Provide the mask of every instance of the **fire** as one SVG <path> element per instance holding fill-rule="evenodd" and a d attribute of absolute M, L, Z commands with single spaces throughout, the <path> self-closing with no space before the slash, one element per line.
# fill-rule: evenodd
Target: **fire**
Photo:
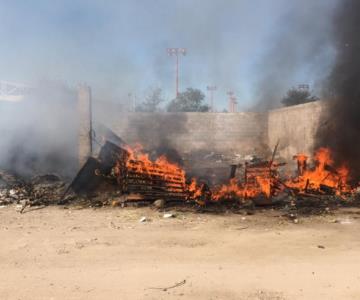
<path fill-rule="evenodd" d="M 196 199 L 200 197 L 201 197 L 202 193 L 202 186 L 198 184 L 195 178 L 192 178 L 190 183 L 187 188 L 190 193 L 192 198 Z"/>
<path fill-rule="evenodd" d="M 298 172 L 297 177 L 285 176 L 281 181 L 277 169 L 280 165 L 272 161 L 258 161 L 245 164 L 244 175 L 244 181 L 237 178 L 230 179 L 228 183 L 210 188 L 205 184 L 199 184 L 195 178 L 187 181 L 185 170 L 177 164 L 169 161 L 165 156 L 161 156 L 152 161 L 139 144 L 133 147 L 126 147 L 125 159 L 119 160 L 113 169 L 119 184 L 131 192 L 137 192 L 139 187 L 142 192 L 153 197 L 157 195 L 166 195 L 180 199 L 194 201 L 199 204 L 204 204 L 209 201 L 234 200 L 243 201 L 260 197 L 264 197 L 268 199 L 280 192 L 290 189 L 296 194 L 300 193 L 331 194 L 341 195 L 352 191 L 349 183 L 349 169 L 345 166 L 335 167 L 330 150 L 326 148 L 319 148 L 314 155 L 312 168 L 308 168 L 308 155 L 301 153 L 293 157 L 297 160 Z"/>
<path fill-rule="evenodd" d="M 256 181 L 257 181 L 260 187 L 260 192 L 264 194 L 265 195 L 269 198 L 271 195 L 271 182 L 270 178 L 268 178 L 256 177 Z"/>
<path fill-rule="evenodd" d="M 159 157 L 154 161 L 152 161 L 147 153 L 144 153 L 142 145 L 137 144 L 132 148 L 128 146 L 126 149 L 129 155 L 126 161 L 126 167 L 131 170 L 137 172 L 145 173 L 149 175 L 158 175 L 166 179 L 171 180 L 175 178 L 181 181 L 182 184 L 185 185 L 185 172 L 178 164 L 171 162 L 163 155 Z"/>
<path fill-rule="evenodd" d="M 136 177 L 136 182 L 139 183 L 139 179 L 146 185 L 150 180 L 152 185 L 156 185 L 156 188 L 162 189 L 166 188 L 166 191 L 184 195 L 184 199 L 196 200 L 203 196 L 203 185 L 197 183 L 196 179 L 192 178 L 191 182 L 187 184 L 185 170 L 177 164 L 169 161 L 166 157 L 162 155 L 154 160 L 151 160 L 148 154 L 144 152 L 143 148 L 140 144 L 136 144 L 134 147 L 127 146 L 126 148 L 127 156 L 125 160 L 125 168 L 121 168 L 119 160 L 114 168 L 116 177 L 121 177 L 120 170 L 125 169 L 132 177 Z"/>
<path fill-rule="evenodd" d="M 295 155 L 293 158 L 297 160 L 298 170 L 299 175 L 303 175 L 307 167 L 307 162 L 308 156 L 302 153 Z"/>
<path fill-rule="evenodd" d="M 338 168 L 333 167 L 333 161 L 330 149 L 326 148 L 321 148 L 316 151 L 314 157 L 315 167 L 309 170 L 306 170 L 307 156 L 303 155 L 297 155 L 296 157 L 298 161 L 298 166 L 302 166 L 297 177 L 286 180 L 286 185 L 293 188 L 297 188 L 300 192 L 305 192 L 309 190 L 320 192 L 322 188 L 327 187 L 334 190 L 337 195 L 346 192 L 350 192 L 352 188 L 348 185 L 349 175 L 349 170 L 345 165 Z"/>
<path fill-rule="evenodd" d="M 230 200 L 235 198 L 239 198 L 241 199 L 245 197 L 246 193 L 244 187 L 238 182 L 236 178 L 232 178 L 228 184 L 223 184 L 225 185 L 220 186 L 220 188 L 214 192 L 212 196 L 213 200 L 217 201 L 221 199 Z"/>
<path fill-rule="evenodd" d="M 293 157 L 297 160 L 298 168 L 298 175 L 294 178 L 288 175 L 283 184 L 277 185 L 280 181 L 276 171 L 277 167 L 275 163 L 269 165 L 267 161 L 262 165 L 256 165 L 248 168 L 245 172 L 244 184 L 235 179 L 231 179 L 229 183 L 223 185 L 215 189 L 213 193 L 213 200 L 218 201 L 218 200 L 255 198 L 261 195 L 265 196 L 269 198 L 277 192 L 283 191 L 285 187 L 293 189 L 299 193 L 304 193 L 308 192 L 321 194 L 332 193 L 339 195 L 346 193 L 350 193 L 352 190 L 349 184 L 349 170 L 345 165 L 337 168 L 333 167 L 334 162 L 330 150 L 326 148 L 320 148 L 315 152 L 313 160 L 315 164 L 313 168 L 308 169 L 307 164 L 308 156 L 302 153 Z"/>
<path fill-rule="evenodd" d="M 256 180 L 257 185 L 254 186 L 249 184 L 243 184 L 235 178 L 231 179 L 229 183 L 223 185 L 219 188 L 215 190 L 212 196 L 213 200 L 217 201 L 221 200 L 244 199 L 257 197 L 261 195 L 265 195 L 266 197 L 270 197 L 271 187 L 270 180 L 267 178 L 262 178 L 258 176 L 255 180 Z"/>

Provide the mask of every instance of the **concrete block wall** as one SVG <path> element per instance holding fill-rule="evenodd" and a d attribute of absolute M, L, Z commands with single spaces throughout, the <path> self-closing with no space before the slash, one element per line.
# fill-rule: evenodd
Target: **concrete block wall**
<path fill-rule="evenodd" d="M 215 151 L 226 153 L 237 153 L 242 155 L 255 154 L 264 156 L 269 154 L 279 139 L 278 155 L 288 161 L 292 160 L 293 155 L 302 152 L 312 155 L 315 139 L 315 134 L 322 114 L 326 108 L 326 102 L 318 101 L 300 105 L 277 109 L 262 113 L 247 112 L 233 113 L 160 113 L 156 114 L 148 113 L 129 113 L 125 114 L 113 113 L 106 114 L 107 118 L 105 124 L 126 141 L 130 143 L 141 142 L 139 143 L 156 145 L 156 141 L 164 137 L 171 140 L 171 145 L 180 152 L 190 152 L 196 150 Z M 84 128 L 83 140 L 86 144 L 86 133 L 89 128 Z M 85 147 L 83 151 L 87 152 L 89 148 Z"/>
<path fill-rule="evenodd" d="M 268 144 L 270 148 L 273 148 L 279 139 L 279 145 L 278 152 L 281 157 L 289 161 L 292 159 L 293 155 L 300 153 L 304 153 L 310 155 L 313 153 L 315 140 L 315 135 L 322 114 L 326 108 L 326 103 L 322 101 L 315 101 L 317 102 L 308 103 L 284 108 L 268 111 Z"/>
<path fill-rule="evenodd" d="M 206 149 L 224 152 L 233 152 L 243 154 L 260 153 L 266 145 L 267 129 L 267 116 L 260 113 L 254 113 L 242 112 L 240 113 L 187 113 L 187 133 L 182 136 L 179 141 L 179 145 L 185 151 L 189 151 L 193 149 Z"/>
<path fill-rule="evenodd" d="M 137 142 L 141 142 L 139 130 L 146 131 L 154 131 L 154 134 L 147 134 L 149 139 L 143 138 L 146 142 L 151 142 L 151 140 L 160 139 L 162 134 L 171 140 L 172 145 L 180 152 L 189 152 L 198 150 L 215 151 L 227 153 L 231 152 L 244 155 L 256 153 L 259 154 L 263 153 L 267 143 L 267 114 L 250 112 L 234 113 L 192 113 L 179 113 L 175 114 L 169 113 L 156 114 L 142 113 L 132 113 L 121 116 L 114 122 L 110 126 L 116 133 L 130 143 Z"/>

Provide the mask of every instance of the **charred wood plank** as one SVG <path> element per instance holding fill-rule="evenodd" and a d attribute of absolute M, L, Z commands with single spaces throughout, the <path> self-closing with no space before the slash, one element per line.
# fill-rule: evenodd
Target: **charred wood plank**
<path fill-rule="evenodd" d="M 102 147 L 99 154 L 98 159 L 101 161 L 102 165 L 102 169 L 101 167 L 102 172 L 106 174 L 110 173 L 111 169 L 115 166 L 118 161 L 125 162 L 129 154 L 126 150 L 108 141 L 106 141 L 106 142 Z"/>
<path fill-rule="evenodd" d="M 104 178 L 95 174 L 98 169 L 102 167 L 102 164 L 96 158 L 90 157 L 83 166 L 73 180 L 65 192 L 65 196 L 69 190 L 73 190 L 76 194 L 80 194 L 84 195 L 89 194 L 95 191 L 104 182 Z"/>
<path fill-rule="evenodd" d="M 231 179 L 235 178 L 236 174 L 236 172 L 238 165 L 234 164 L 230 165 L 230 174 L 229 179 Z"/>
<path fill-rule="evenodd" d="M 329 186 L 324 184 L 320 184 L 320 187 L 319 187 L 321 191 L 328 195 L 335 195 L 336 191 L 335 188 Z"/>

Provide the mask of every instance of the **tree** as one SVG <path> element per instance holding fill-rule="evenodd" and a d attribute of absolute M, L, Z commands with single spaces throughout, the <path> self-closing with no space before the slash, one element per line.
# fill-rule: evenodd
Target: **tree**
<path fill-rule="evenodd" d="M 159 106 L 164 100 L 162 96 L 162 92 L 161 88 L 156 88 L 152 90 L 151 90 L 149 94 L 142 103 L 135 108 L 135 111 L 140 112 L 155 112 L 159 111 Z"/>
<path fill-rule="evenodd" d="M 168 104 L 167 110 L 170 112 L 204 112 L 209 111 L 209 106 L 203 103 L 205 96 L 200 90 L 191 88 L 186 88 L 188 89 L 184 92 L 179 93 L 179 95 Z"/>
<path fill-rule="evenodd" d="M 312 95 L 310 91 L 306 89 L 301 89 L 293 88 L 288 91 L 286 95 L 281 101 L 281 103 L 285 106 L 289 106 L 312 102 L 319 100 L 319 98 L 313 95 Z"/>

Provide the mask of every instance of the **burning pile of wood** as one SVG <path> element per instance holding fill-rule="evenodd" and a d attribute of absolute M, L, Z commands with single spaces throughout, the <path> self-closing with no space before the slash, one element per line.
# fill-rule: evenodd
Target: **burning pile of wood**
<path fill-rule="evenodd" d="M 259 160 L 257 161 L 245 163 L 244 174 L 243 180 L 242 180 L 235 176 L 234 168 L 231 169 L 230 182 L 219 187 L 214 187 L 212 195 L 212 199 L 216 201 L 223 200 L 234 200 L 245 201 L 256 198 L 261 199 L 262 204 L 271 204 L 271 198 L 278 190 L 278 186 L 276 183 L 276 179 L 278 178 L 277 165 L 265 160 Z"/>
<path fill-rule="evenodd" d="M 315 153 L 312 164 L 308 163 L 309 157 L 303 153 L 294 156 L 298 167 L 296 176 L 280 176 L 279 167 L 285 164 L 275 163 L 277 145 L 274 150 L 271 159 L 265 160 L 255 158 L 242 164 L 231 165 L 229 182 L 221 185 L 198 183 L 195 178 L 187 178 L 185 171 L 182 167 L 163 156 L 158 157 L 152 160 L 139 146 L 131 147 L 118 138 L 111 142 L 107 140 L 102 146 L 97 157 L 90 157 L 64 193 L 65 183 L 53 175 L 40 176 L 29 182 L 16 181 L 13 177 L 0 172 L 0 205 L 15 203 L 25 206 L 38 205 L 45 205 L 53 203 L 63 204 L 69 202 L 68 192 L 72 190 L 77 195 L 90 201 L 101 201 L 100 205 L 111 203 L 116 197 L 120 202 L 135 201 L 153 201 L 158 200 L 188 202 L 204 205 L 211 203 L 228 202 L 238 203 L 253 202 L 257 204 L 272 204 L 274 200 L 288 196 L 294 201 L 307 197 L 320 198 L 320 196 L 334 196 L 339 199 L 354 195 L 357 191 L 357 187 L 349 185 L 349 171 L 345 166 L 335 167 L 331 158 L 331 153 L 329 149 L 321 148 Z M 8 182 L 5 187 L 3 182 Z"/>
<path fill-rule="evenodd" d="M 112 171 L 112 175 L 115 176 L 116 180 L 121 191 L 126 194 L 138 194 L 142 198 L 152 200 L 163 198 L 174 200 L 185 200 L 187 196 L 185 180 L 185 172 L 177 165 L 168 161 L 165 156 L 160 157 L 153 162 L 149 159 L 148 155 L 144 154 L 140 151 L 135 151 L 128 147 L 125 151 L 126 154 L 116 161 L 116 163 Z"/>
<path fill-rule="evenodd" d="M 153 201 L 157 199 L 165 199 L 169 201 L 189 201 L 204 205 L 210 202 L 229 201 L 244 202 L 251 200 L 260 204 L 271 204 L 273 199 L 282 194 L 288 194 L 295 198 L 299 196 L 336 195 L 340 196 L 355 191 L 348 184 L 348 171 L 345 167 L 336 168 L 332 166 L 330 151 L 326 149 L 319 149 L 314 156 L 314 166 L 310 168 L 307 163 L 308 156 L 301 154 L 295 156 L 298 166 L 297 176 L 281 178 L 278 171 L 279 167 L 283 165 L 274 161 L 277 146 L 270 160 L 257 160 L 245 163 L 242 180 L 235 174 L 237 166 L 231 166 L 230 179 L 228 183 L 223 185 L 210 187 L 205 184 L 198 184 L 194 178 L 190 180 L 186 178 L 185 171 L 178 165 L 168 161 L 166 157 L 162 156 L 154 160 L 150 160 L 149 156 L 139 147 L 132 148 L 127 145 L 120 146 L 107 141 L 101 149 L 98 158 L 90 158 L 70 186 L 76 193 L 89 195 L 93 192 L 110 191 L 115 191 L 123 196 L 124 201 L 133 200 L 142 200 Z"/>
<path fill-rule="evenodd" d="M 339 196 L 349 194 L 355 191 L 354 187 L 351 187 L 349 183 L 349 169 L 345 166 L 335 167 L 334 168 L 330 150 L 326 148 L 319 148 L 314 155 L 314 165 L 312 168 L 308 168 L 308 157 L 303 154 L 299 154 L 293 157 L 297 160 L 298 169 L 298 173 L 296 177 L 288 179 L 285 184 L 287 188 L 292 190 L 298 194 L 320 194 L 337 195 Z"/>
<path fill-rule="evenodd" d="M 188 199 L 190 194 L 186 182 L 184 170 L 176 164 L 168 161 L 164 156 L 158 157 L 155 161 L 151 161 L 148 155 L 144 153 L 139 147 L 130 148 L 129 146 L 120 147 L 112 143 L 107 141 L 102 148 L 97 159 L 91 157 L 79 173 L 77 177 L 70 186 L 75 192 L 88 194 L 95 190 L 101 190 L 105 182 L 109 183 L 113 183 L 113 189 L 125 196 L 127 200 L 154 200 L 158 199 L 177 200 L 184 201 Z M 109 188 L 109 184 L 105 184 L 105 188 Z M 89 187 L 89 181 L 92 183 Z M 96 175 L 95 179 L 93 174 Z"/>
<path fill-rule="evenodd" d="M 213 199 L 218 200 L 241 200 L 261 198 L 263 204 L 272 202 L 272 198 L 285 193 L 295 197 L 308 197 L 329 196 L 335 195 L 339 197 L 344 197 L 352 194 L 356 192 L 356 188 L 350 186 L 349 181 L 349 170 L 344 166 L 334 168 L 330 150 L 325 148 L 321 148 L 316 151 L 313 161 L 313 166 L 309 169 L 308 162 L 308 157 L 303 154 L 299 154 L 293 157 L 297 162 L 298 168 L 296 176 L 283 178 L 279 177 L 278 167 L 284 164 L 276 164 L 273 160 L 269 161 L 261 161 L 245 164 L 244 178 L 243 183 L 232 178 L 229 183 L 222 186 L 213 192 Z"/>

